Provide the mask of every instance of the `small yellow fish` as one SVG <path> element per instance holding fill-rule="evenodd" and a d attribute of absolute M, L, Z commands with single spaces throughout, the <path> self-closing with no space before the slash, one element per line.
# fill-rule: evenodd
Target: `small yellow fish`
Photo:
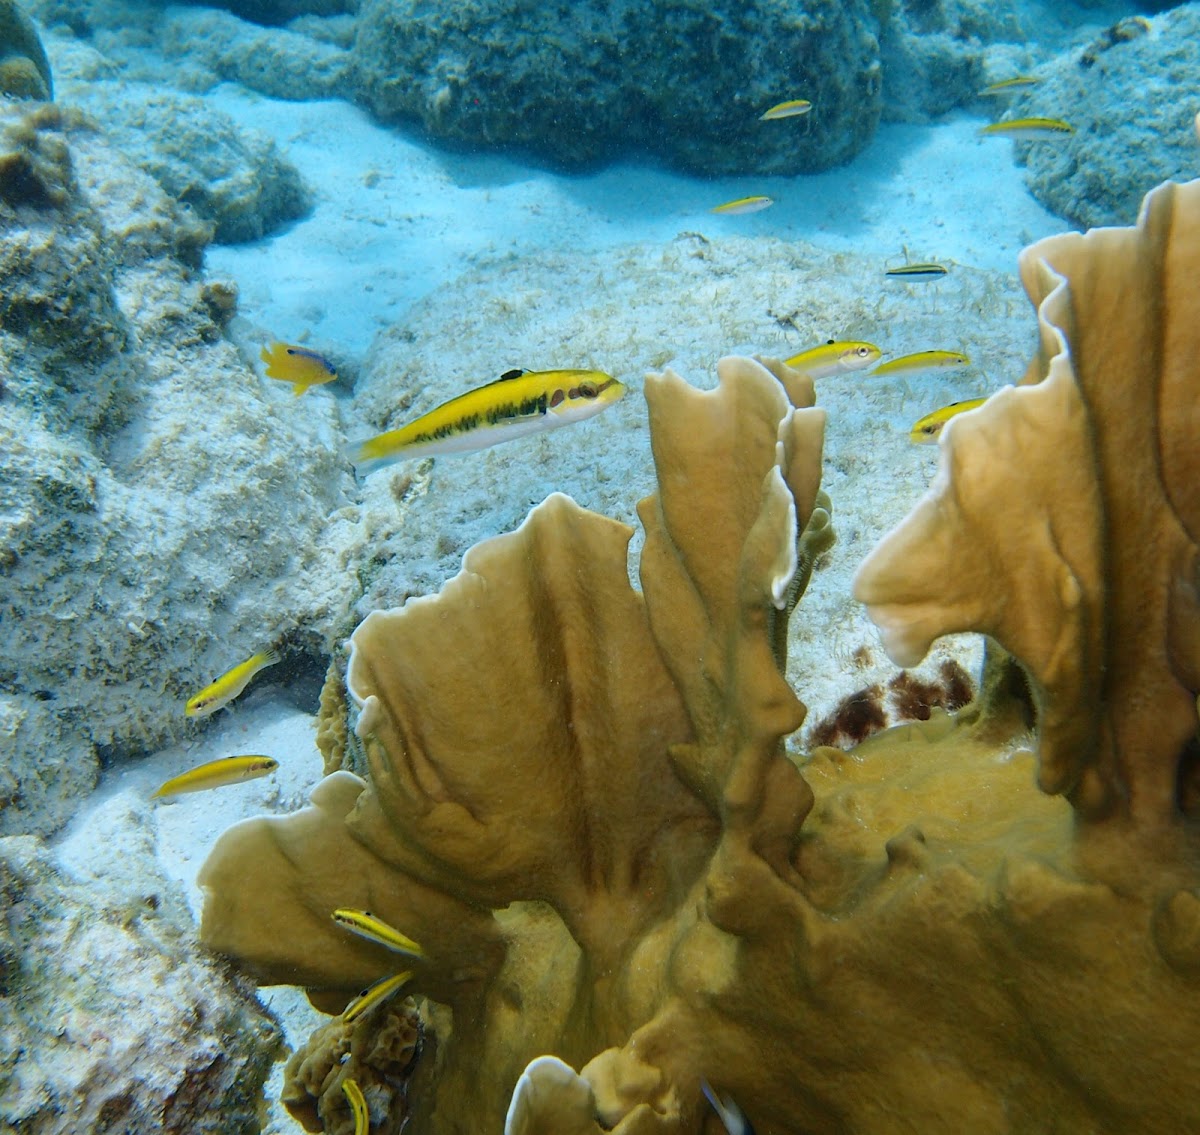
<path fill-rule="evenodd" d="M 448 401 L 402 427 L 374 436 L 351 447 L 349 456 L 362 476 L 390 462 L 410 458 L 476 451 L 506 441 L 589 418 L 618 401 L 627 389 L 618 380 L 603 372 L 577 369 L 538 372 L 510 371 L 497 380 Z"/>
<path fill-rule="evenodd" d="M 422 960 L 425 956 L 418 944 L 369 912 L 351 908 L 338 908 L 330 915 L 336 923 L 352 933 L 393 950 Z"/>
<path fill-rule="evenodd" d="M 263 652 L 259 652 L 222 675 L 190 699 L 185 706 L 185 716 L 198 718 L 210 715 L 237 697 L 258 672 L 280 661 L 280 654 L 273 648 Z"/>
<path fill-rule="evenodd" d="M 984 127 L 978 132 L 982 137 L 1001 137 L 1027 141 L 1069 136 L 1076 132 L 1069 123 L 1059 119 L 1042 117 L 1027 117 L 994 123 Z"/>
<path fill-rule="evenodd" d="M 954 402 L 919 419 L 913 426 L 910 432 L 910 439 L 917 444 L 931 443 L 937 440 L 947 422 L 959 414 L 978 408 L 986 402 L 986 397 Z"/>
<path fill-rule="evenodd" d="M 356 1080 L 352 1078 L 347 1078 L 342 1081 L 342 1090 L 350 1106 L 354 1119 L 354 1135 L 368 1135 L 370 1126 L 370 1112 L 362 1091 Z"/>
<path fill-rule="evenodd" d="M 301 347 L 277 341 L 261 350 L 260 357 L 267 364 L 266 377 L 293 383 L 293 395 L 298 396 L 304 394 L 309 387 L 334 381 L 338 377 L 335 367 L 321 354 Z"/>
<path fill-rule="evenodd" d="M 1021 75 L 990 84 L 978 92 L 979 96 L 987 97 L 1019 92 L 1035 85 L 1041 81 L 1038 77 Z"/>
<path fill-rule="evenodd" d="M 827 343 L 806 350 L 786 360 L 787 366 L 805 373 L 811 378 L 816 379 L 863 369 L 877 361 L 882 353 L 876 345 L 862 341 L 836 341 L 831 339 Z"/>
<path fill-rule="evenodd" d="M 948 274 L 948 269 L 941 264 L 930 262 L 906 264 L 895 268 L 886 270 L 885 276 L 894 279 L 918 282 L 940 279 Z"/>
<path fill-rule="evenodd" d="M 771 197 L 763 195 L 755 195 L 729 201 L 714 207 L 709 211 L 715 214 L 734 215 L 739 215 L 757 212 L 767 208 L 775 202 Z"/>
<path fill-rule="evenodd" d="M 965 353 L 946 350 L 927 350 L 898 357 L 887 361 L 870 373 L 877 375 L 904 373 L 913 373 L 935 369 L 951 369 L 970 365 L 970 358 Z"/>
<path fill-rule="evenodd" d="M 780 119 L 808 114 L 812 108 L 811 102 L 803 99 L 795 99 L 782 102 L 773 106 L 760 116 L 760 120 L 765 121 Z"/>
<path fill-rule="evenodd" d="M 245 755 L 218 759 L 201 765 L 166 781 L 152 795 L 152 799 L 211 789 L 258 778 L 274 772 L 278 767 L 278 761 L 268 756 L 260 755 Z"/>
<path fill-rule="evenodd" d="M 362 991 L 347 1005 L 342 1014 L 343 1021 L 348 1024 L 367 1013 L 394 994 L 413 977 L 412 970 L 384 977 Z"/>

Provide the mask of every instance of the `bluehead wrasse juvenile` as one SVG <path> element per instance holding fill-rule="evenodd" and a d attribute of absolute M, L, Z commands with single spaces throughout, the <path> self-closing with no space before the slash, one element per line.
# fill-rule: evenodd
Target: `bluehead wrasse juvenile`
<path fill-rule="evenodd" d="M 1039 77 L 1023 75 L 1013 77 L 990 84 L 978 92 L 979 96 L 987 97 L 1019 92 L 1027 89 L 1041 82 Z"/>
<path fill-rule="evenodd" d="M 713 214 L 734 215 L 739 215 L 757 212 L 767 208 L 775 202 L 771 197 L 763 195 L 755 195 L 732 200 L 716 206 L 710 209 Z"/>
<path fill-rule="evenodd" d="M 706 1080 L 702 1079 L 700 1085 L 702 1092 L 718 1116 L 728 1135 L 754 1135 L 753 1128 L 735 1102 L 729 1098 L 723 1098 L 716 1094 Z"/>
<path fill-rule="evenodd" d="M 1075 133 L 1074 128 L 1068 123 L 1060 119 L 1041 117 L 1025 117 L 991 124 L 980 129 L 979 134 L 983 137 L 1000 137 L 1028 141 L 1069 136 Z"/>
<path fill-rule="evenodd" d="M 186 702 L 185 716 L 198 718 L 210 715 L 237 697 L 258 672 L 280 661 L 280 656 L 274 648 L 255 654 L 219 677 Z"/>
<path fill-rule="evenodd" d="M 886 270 L 885 276 L 894 279 L 908 281 L 930 281 L 942 278 L 948 274 L 948 269 L 943 265 L 932 262 L 907 264 Z"/>
<path fill-rule="evenodd" d="M 354 1120 L 354 1135 L 369 1135 L 370 1117 L 369 1109 L 361 1089 L 356 1080 L 348 1077 L 342 1081 L 341 1087 L 344 1095 L 349 1104 Z"/>
<path fill-rule="evenodd" d="M 278 767 L 278 761 L 268 756 L 260 755 L 243 755 L 224 758 L 205 763 L 166 781 L 152 795 L 151 799 L 162 798 L 220 787 L 258 778 L 274 772 Z"/>
<path fill-rule="evenodd" d="M 824 344 L 804 351 L 786 360 L 785 365 L 803 372 L 813 379 L 828 377 L 833 375 L 862 369 L 871 365 L 881 357 L 882 351 L 873 344 L 862 341 L 836 341 L 831 339 Z"/>
<path fill-rule="evenodd" d="M 506 441 L 589 418 L 618 401 L 627 390 L 623 384 L 604 372 L 577 369 L 534 372 L 511 370 L 497 380 L 448 401 L 402 427 L 372 437 L 352 446 L 348 455 L 362 476 L 390 462 L 411 458 L 476 451 Z"/>
<path fill-rule="evenodd" d="M 937 369 L 952 369 L 970 365 L 970 358 L 962 352 L 943 350 L 927 350 L 898 357 L 881 364 L 872 371 L 872 375 L 911 373 Z"/>
<path fill-rule="evenodd" d="M 352 933 L 393 950 L 422 960 L 425 955 L 418 944 L 369 912 L 351 908 L 339 908 L 334 910 L 331 916 L 336 923 Z"/>
<path fill-rule="evenodd" d="M 298 396 L 304 394 L 309 387 L 334 381 L 338 377 L 336 369 L 322 354 L 301 347 L 277 341 L 261 349 L 260 356 L 267 365 L 265 373 L 270 378 L 293 383 L 293 395 Z"/>
<path fill-rule="evenodd" d="M 342 1014 L 343 1021 L 348 1024 L 367 1013 L 392 996 L 413 977 L 412 971 L 406 971 L 401 973 L 390 975 L 381 979 L 362 991 L 347 1005 Z"/>
<path fill-rule="evenodd" d="M 803 99 L 794 99 L 775 104 L 760 116 L 760 120 L 767 121 L 780 119 L 808 114 L 812 108 L 811 102 Z"/>
<path fill-rule="evenodd" d="M 910 432 L 910 440 L 919 444 L 927 444 L 937 441 L 946 423 L 959 414 L 978 408 L 986 402 L 987 398 L 979 398 L 951 403 L 919 419 L 913 426 Z"/>

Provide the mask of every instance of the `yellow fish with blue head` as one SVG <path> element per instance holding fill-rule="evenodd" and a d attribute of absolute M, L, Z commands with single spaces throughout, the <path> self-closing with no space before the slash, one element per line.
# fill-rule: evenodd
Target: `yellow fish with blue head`
<path fill-rule="evenodd" d="M 261 350 L 260 357 L 266 364 L 266 376 L 280 381 L 291 382 L 294 396 L 301 396 L 312 386 L 321 385 L 335 381 L 338 375 L 335 367 L 326 357 L 317 352 L 298 346 L 277 341 Z"/>
<path fill-rule="evenodd" d="M 397 460 L 476 451 L 496 444 L 590 418 L 620 400 L 627 388 L 611 375 L 593 369 L 534 371 L 510 370 L 495 381 L 451 399 L 404 426 L 367 439 L 352 446 L 349 455 L 361 476 Z"/>

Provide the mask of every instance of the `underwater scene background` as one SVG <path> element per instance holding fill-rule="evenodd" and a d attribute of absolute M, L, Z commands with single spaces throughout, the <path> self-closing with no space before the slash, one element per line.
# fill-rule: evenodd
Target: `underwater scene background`
<path fill-rule="evenodd" d="M 1200 184 L 1189 182 L 1200 158 L 1200 4 L 1036 3 L 1029 0 L 579 0 L 232 0 L 220 7 L 127 0 L 0 0 L 0 1132 L 429 1133 L 1183 1133 L 1200 1130 L 1200 740 L 1200 288 Z"/>

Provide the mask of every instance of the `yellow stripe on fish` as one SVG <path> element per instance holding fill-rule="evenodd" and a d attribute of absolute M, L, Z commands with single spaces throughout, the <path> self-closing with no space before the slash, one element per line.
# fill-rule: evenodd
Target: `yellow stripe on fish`
<path fill-rule="evenodd" d="M 951 369 L 970 365 L 970 358 L 962 352 L 946 350 L 927 350 L 901 356 L 883 363 L 872 371 L 872 375 L 881 375 L 919 372 L 936 369 Z"/>
<path fill-rule="evenodd" d="M 979 134 L 984 137 L 1001 137 L 1024 141 L 1042 140 L 1073 135 L 1076 131 L 1070 124 L 1060 119 L 1041 117 L 1026 117 L 991 124 L 980 129 Z"/>
<path fill-rule="evenodd" d="M 278 761 L 268 756 L 255 754 L 229 757 L 208 762 L 168 780 L 153 793 L 152 798 L 162 798 L 220 787 L 258 778 L 274 772 L 278 767 Z"/>
<path fill-rule="evenodd" d="M 337 908 L 331 916 L 336 923 L 352 933 L 393 950 L 420 959 L 426 956 L 418 944 L 370 912 L 351 908 Z"/>
<path fill-rule="evenodd" d="M 942 265 L 934 262 L 909 263 L 886 271 L 885 276 L 889 278 L 907 281 L 930 281 L 942 278 L 948 274 L 948 269 Z"/>
<path fill-rule="evenodd" d="M 347 1005 L 342 1014 L 343 1021 L 348 1024 L 367 1013 L 392 996 L 412 978 L 413 971 L 406 971 L 380 979 L 362 991 Z"/>
<path fill-rule="evenodd" d="M 726 215 L 740 215 L 757 212 L 767 208 L 775 202 L 771 197 L 763 195 L 755 195 L 732 200 L 711 208 L 710 213 Z"/>
<path fill-rule="evenodd" d="M 309 387 L 334 381 L 338 377 L 336 369 L 331 362 L 319 353 L 297 346 L 275 341 L 269 347 L 263 347 L 259 356 L 267 365 L 265 373 L 270 378 L 293 383 L 293 395 L 298 396 L 303 395 Z"/>
<path fill-rule="evenodd" d="M 986 402 L 987 398 L 979 398 L 951 403 L 919 419 L 913 426 L 910 432 L 910 440 L 919 444 L 936 442 L 947 422 L 962 413 L 978 408 Z"/>
<path fill-rule="evenodd" d="M 824 344 L 806 350 L 784 361 L 786 365 L 816 379 L 863 369 L 878 361 L 882 353 L 878 347 L 866 341 L 836 341 L 831 339 Z"/>
<path fill-rule="evenodd" d="M 198 718 L 210 715 L 237 697 L 245 688 L 255 675 L 263 669 L 279 662 L 281 657 L 274 648 L 255 654 L 219 677 L 186 702 L 185 716 Z"/>
<path fill-rule="evenodd" d="M 1041 81 L 1038 77 L 1022 75 L 1013 77 L 990 84 L 978 92 L 979 96 L 987 97 L 1019 92 L 1023 91 L 1037 84 Z"/>
<path fill-rule="evenodd" d="M 370 1117 L 369 1109 L 361 1089 L 356 1080 L 348 1077 L 342 1081 L 342 1091 L 350 1107 L 354 1120 L 354 1135 L 369 1135 Z"/>
<path fill-rule="evenodd" d="M 403 459 L 474 451 L 544 430 L 561 427 L 593 416 L 622 398 L 627 388 L 614 377 L 600 371 L 578 369 L 535 372 L 512 370 L 495 381 L 450 400 L 400 428 L 376 435 L 351 447 L 350 458 L 363 476 L 383 465 Z"/>
<path fill-rule="evenodd" d="M 760 120 L 767 121 L 799 116 L 807 114 L 811 111 L 812 105 L 810 101 L 802 99 L 794 99 L 775 104 L 760 116 Z"/>

